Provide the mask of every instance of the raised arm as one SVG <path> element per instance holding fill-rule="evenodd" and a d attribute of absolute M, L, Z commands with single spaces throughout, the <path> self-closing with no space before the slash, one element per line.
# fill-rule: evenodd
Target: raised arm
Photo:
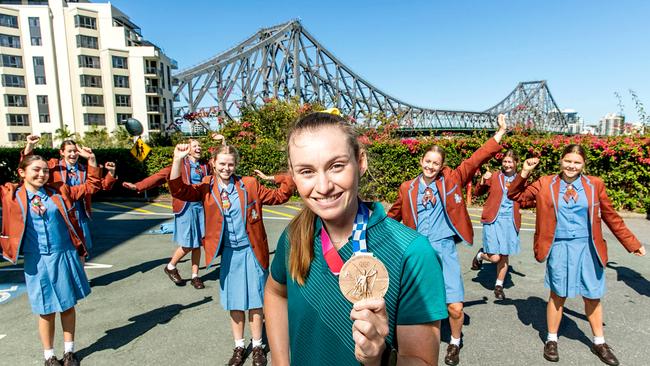
<path fill-rule="evenodd" d="M 535 201 L 537 194 L 541 188 L 541 184 L 539 180 L 529 185 L 525 185 L 530 174 L 539 163 L 539 158 L 529 158 L 524 162 L 522 170 L 515 178 L 508 189 L 508 198 L 514 201 L 520 202 L 521 204 L 530 205 L 527 202 Z"/>
<path fill-rule="evenodd" d="M 79 150 L 83 150 L 83 153 L 87 159 L 88 165 L 88 173 L 87 180 L 81 185 L 73 186 L 69 186 L 71 199 L 76 201 L 82 198 L 86 195 L 91 195 L 102 189 L 100 175 L 102 170 L 97 165 L 96 159 L 95 155 L 90 148 L 84 147 Z"/>
<path fill-rule="evenodd" d="M 104 167 L 108 172 L 101 180 L 102 190 L 110 190 L 114 187 L 113 186 L 117 180 L 117 177 L 115 173 L 116 167 L 115 163 L 113 162 L 105 162 Z"/>
<path fill-rule="evenodd" d="M 174 155 L 169 178 L 169 185 L 172 196 L 183 201 L 201 201 L 203 197 L 201 189 L 202 184 L 192 185 L 185 184 L 182 180 L 181 173 L 183 159 L 187 156 L 190 151 L 190 144 L 177 144 L 174 151 Z"/>
<path fill-rule="evenodd" d="M 467 185 L 474 175 L 477 170 L 503 148 L 500 143 L 506 132 L 506 128 L 505 115 L 501 114 L 498 117 L 499 128 L 493 137 L 489 139 L 486 143 L 473 153 L 471 157 L 463 161 L 454 171 L 457 174 L 462 186 Z"/>
<path fill-rule="evenodd" d="M 280 184 L 280 188 L 274 189 L 268 188 L 258 183 L 258 193 L 261 203 L 271 205 L 281 204 L 287 202 L 293 194 L 296 186 L 289 174 L 279 174 L 272 176 L 268 176 L 258 170 L 254 170 L 257 176 L 263 179 L 275 182 Z"/>
<path fill-rule="evenodd" d="M 476 186 L 474 192 L 474 196 L 478 197 L 488 192 L 489 189 L 491 185 L 491 179 L 493 174 L 488 170 L 482 176 L 479 182 Z"/>
<path fill-rule="evenodd" d="M 22 157 L 27 156 L 33 153 L 33 150 L 35 146 L 39 141 L 40 140 L 40 136 L 32 134 L 31 134 L 26 137 L 26 144 L 24 149 L 21 155 L 21 159 L 22 161 Z"/>
<path fill-rule="evenodd" d="M 122 184 L 123 187 L 128 189 L 135 190 L 139 192 L 157 187 L 162 185 L 168 182 L 171 170 L 171 166 L 164 168 L 150 176 L 136 183 L 124 182 Z"/>

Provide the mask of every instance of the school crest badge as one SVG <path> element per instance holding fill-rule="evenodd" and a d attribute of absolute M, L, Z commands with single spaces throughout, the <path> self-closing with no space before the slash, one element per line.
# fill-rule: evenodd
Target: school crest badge
<path fill-rule="evenodd" d="M 253 220 L 257 220 L 258 219 L 258 215 L 257 211 L 253 208 L 251 211 L 251 216 Z"/>
<path fill-rule="evenodd" d="M 462 197 L 457 193 L 454 194 L 454 199 L 456 203 L 461 203 L 462 199 Z"/>

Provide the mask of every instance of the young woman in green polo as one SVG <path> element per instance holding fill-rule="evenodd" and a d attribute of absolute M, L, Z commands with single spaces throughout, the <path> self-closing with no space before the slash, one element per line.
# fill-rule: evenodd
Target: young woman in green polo
<path fill-rule="evenodd" d="M 379 203 L 364 203 L 358 197 L 359 179 L 367 167 L 366 155 L 361 149 L 351 126 L 338 115 L 320 112 L 308 115 L 300 119 L 289 133 L 288 148 L 290 171 L 305 206 L 281 236 L 271 267 L 271 275 L 266 285 L 264 307 L 267 330 L 273 365 L 381 365 L 395 349 L 398 363 L 406 362 L 410 365 L 437 364 L 439 343 L 439 320 L 447 317 L 443 278 L 439 260 L 425 237 L 388 217 Z M 358 278 L 354 288 L 372 295 L 354 303 L 347 300 L 339 286 L 339 277 L 347 273 L 344 263 L 358 256 L 359 243 L 376 259 L 382 263 L 388 274 L 388 284 L 381 299 L 373 290 L 374 280 L 380 281 L 374 266 Z"/>

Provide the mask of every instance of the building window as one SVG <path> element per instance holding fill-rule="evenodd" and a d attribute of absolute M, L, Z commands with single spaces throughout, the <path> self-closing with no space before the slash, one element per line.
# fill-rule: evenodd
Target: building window
<path fill-rule="evenodd" d="M 29 126 L 29 119 L 27 114 L 7 114 L 6 117 L 8 126 Z"/>
<path fill-rule="evenodd" d="M 18 28 L 18 20 L 16 16 L 9 15 L 5 14 L 0 14 L 0 26 L 15 28 Z"/>
<path fill-rule="evenodd" d="M 11 55 L 7 55 L 3 54 L 0 58 L 0 67 L 6 67 L 21 68 L 23 67 L 22 58 L 21 56 Z"/>
<path fill-rule="evenodd" d="M 102 95 L 90 94 L 83 94 L 81 95 L 82 99 L 82 106 L 96 106 L 100 107 L 104 105 L 103 102 L 103 97 Z"/>
<path fill-rule="evenodd" d="M 80 15 L 75 15 L 75 27 L 78 27 L 92 29 L 97 29 L 96 24 L 96 18 Z"/>
<path fill-rule="evenodd" d="M 44 58 L 41 56 L 34 56 L 33 59 L 34 70 L 35 76 L 35 83 L 38 85 L 45 85 L 46 83 L 44 64 Z"/>
<path fill-rule="evenodd" d="M 77 47 L 82 47 L 87 48 L 98 49 L 98 39 L 97 37 L 82 35 L 77 35 L 76 37 Z"/>
<path fill-rule="evenodd" d="M 117 115 L 116 122 L 119 123 L 127 120 L 131 118 L 132 118 L 132 114 L 128 114 L 118 113 Z"/>
<path fill-rule="evenodd" d="M 17 48 L 21 48 L 20 39 L 18 36 L 8 35 L 4 34 L 0 34 L 0 46 L 5 47 Z"/>
<path fill-rule="evenodd" d="M 84 113 L 84 125 L 105 125 L 105 118 L 104 114 L 103 114 Z"/>
<path fill-rule="evenodd" d="M 114 75 L 114 87 L 119 88 L 129 88 L 129 78 L 128 76 L 120 75 Z"/>
<path fill-rule="evenodd" d="M 128 69 L 128 61 L 126 57 L 116 56 L 112 56 L 112 64 L 114 68 L 124 69 Z"/>
<path fill-rule="evenodd" d="M 78 57 L 79 63 L 79 67 L 96 68 L 100 68 L 100 61 L 99 57 L 94 56 L 80 55 Z"/>
<path fill-rule="evenodd" d="M 121 107 L 127 107 L 131 106 L 131 104 L 130 95 L 121 95 L 117 94 L 119 95 L 115 95 L 116 99 L 116 106 Z"/>
<path fill-rule="evenodd" d="M 6 87 L 19 87 L 24 88 L 25 86 L 24 77 L 19 75 L 2 74 L 2 85 Z"/>
<path fill-rule="evenodd" d="M 87 75 L 84 74 L 80 75 L 80 86 L 83 87 L 102 87 L 101 76 L 91 75 Z"/>
<path fill-rule="evenodd" d="M 27 107 L 27 100 L 26 95 L 5 94 L 4 97 L 5 102 L 5 106 L 10 107 Z"/>
<path fill-rule="evenodd" d="M 148 117 L 148 126 L 150 130 L 160 130 L 161 128 L 161 119 L 159 114 L 149 114 Z"/>
<path fill-rule="evenodd" d="M 166 67 L 167 71 L 168 86 L 167 84 L 167 86 L 169 91 L 171 91 L 172 82 L 170 81 L 172 80 L 171 77 L 170 67 L 168 66 Z"/>
<path fill-rule="evenodd" d="M 41 34 L 40 21 L 38 17 L 29 17 L 28 20 L 30 32 L 31 45 L 34 46 L 38 46 L 42 45 Z"/>
<path fill-rule="evenodd" d="M 37 102 L 39 117 L 39 122 L 42 123 L 49 123 L 50 121 L 49 108 L 48 96 L 46 95 L 37 95 Z"/>
<path fill-rule="evenodd" d="M 25 141 L 28 134 L 26 133 L 8 133 L 8 141 L 13 142 L 18 142 Z"/>

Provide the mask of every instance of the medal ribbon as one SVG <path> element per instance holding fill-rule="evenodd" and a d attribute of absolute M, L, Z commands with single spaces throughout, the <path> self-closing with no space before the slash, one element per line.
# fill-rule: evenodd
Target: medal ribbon
<path fill-rule="evenodd" d="M 369 216 L 369 209 L 363 204 L 359 202 L 358 210 L 354 221 L 352 233 L 352 247 L 354 254 L 361 253 L 367 253 L 366 232 Z M 332 243 L 330 238 L 323 225 L 320 232 L 322 249 L 324 258 L 328 266 L 334 275 L 338 275 L 344 263 L 341 258 L 336 249 L 332 244 Z"/>

